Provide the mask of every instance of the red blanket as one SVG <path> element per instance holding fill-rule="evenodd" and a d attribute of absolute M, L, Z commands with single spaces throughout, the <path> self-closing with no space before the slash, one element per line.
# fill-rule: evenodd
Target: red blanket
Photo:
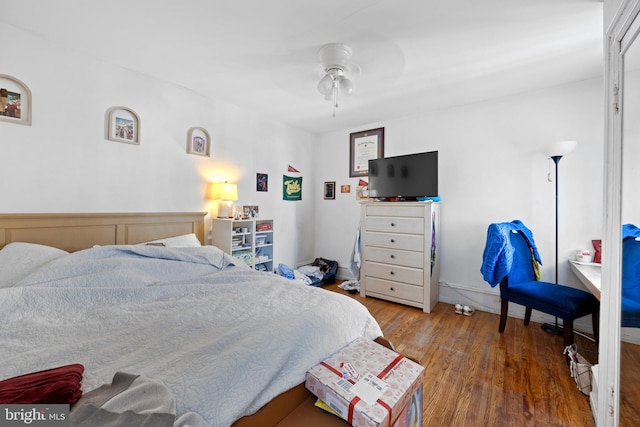
<path fill-rule="evenodd" d="M 27 374 L 0 381 L 0 404 L 72 404 L 78 401 L 82 395 L 81 383 L 84 366 L 80 364 L 72 364 Z"/>

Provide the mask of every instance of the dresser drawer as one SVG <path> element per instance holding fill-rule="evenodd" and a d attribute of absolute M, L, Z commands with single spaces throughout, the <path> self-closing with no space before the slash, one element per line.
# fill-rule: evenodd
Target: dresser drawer
<path fill-rule="evenodd" d="M 423 235 L 425 230 L 424 229 L 425 224 L 424 219 L 418 218 L 413 218 L 377 217 L 370 217 L 366 217 L 364 227 L 367 232 L 378 232 L 401 233 L 416 234 Z"/>
<path fill-rule="evenodd" d="M 423 269 L 424 265 L 424 253 L 422 252 L 411 251 L 392 249 L 373 247 L 367 246 L 364 252 L 365 256 L 364 261 L 371 261 L 395 265 L 411 267 Z"/>
<path fill-rule="evenodd" d="M 363 237 L 363 245 L 368 246 L 395 249 L 399 249 L 415 251 L 424 251 L 424 235 L 402 234 L 396 234 L 373 232 L 368 232 Z"/>
<path fill-rule="evenodd" d="M 376 277 L 381 279 L 402 282 L 414 285 L 421 286 L 423 285 L 424 275 L 424 270 L 416 268 L 398 266 L 387 264 L 368 261 L 365 261 L 365 269 L 367 277 Z"/>
<path fill-rule="evenodd" d="M 378 216 L 401 217 L 413 217 L 424 218 L 424 214 L 425 210 L 424 206 L 408 205 L 404 205 L 401 203 L 394 203 L 390 204 L 370 204 L 365 207 L 367 216 Z"/>
<path fill-rule="evenodd" d="M 381 280 L 373 277 L 366 277 L 366 292 L 384 297 L 392 297 L 410 301 L 422 304 L 423 303 L 424 295 L 423 288 L 418 286 L 410 285 L 397 282 Z"/>

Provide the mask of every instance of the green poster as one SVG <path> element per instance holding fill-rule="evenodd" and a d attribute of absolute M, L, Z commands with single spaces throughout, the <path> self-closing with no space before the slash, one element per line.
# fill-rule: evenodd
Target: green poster
<path fill-rule="evenodd" d="M 290 177 L 283 174 L 283 200 L 291 201 L 302 200 L 302 195 L 301 191 L 302 187 L 302 177 Z"/>

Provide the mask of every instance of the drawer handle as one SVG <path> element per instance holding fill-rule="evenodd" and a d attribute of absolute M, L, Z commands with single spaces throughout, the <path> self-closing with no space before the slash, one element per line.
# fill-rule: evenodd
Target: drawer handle
<path fill-rule="evenodd" d="M 390 289 L 390 291 L 394 291 L 395 290 L 392 286 Z"/>
<path fill-rule="evenodd" d="M 390 257 L 392 259 L 396 258 L 395 257 L 395 255 L 391 254 Z"/>
<path fill-rule="evenodd" d="M 394 227 L 395 225 L 396 224 L 392 222 L 390 225 L 392 226 L 390 227 Z"/>
<path fill-rule="evenodd" d="M 392 243 L 395 243 L 395 240 L 394 239 L 390 239 L 391 244 Z"/>
<path fill-rule="evenodd" d="M 389 273 L 392 275 L 396 274 L 392 271 Z"/>

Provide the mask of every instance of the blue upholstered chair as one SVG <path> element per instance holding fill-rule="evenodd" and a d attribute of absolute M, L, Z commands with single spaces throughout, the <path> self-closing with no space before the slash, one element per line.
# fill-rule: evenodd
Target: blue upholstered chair
<path fill-rule="evenodd" d="M 506 325 L 509 302 L 526 306 L 524 324 L 528 326 L 533 308 L 563 320 L 563 334 L 565 346 L 573 343 L 573 326 L 574 320 L 591 314 L 594 334 L 597 343 L 599 323 L 599 301 L 590 293 L 567 286 L 536 280 L 536 276 L 534 259 L 540 261 L 531 232 L 519 221 L 508 223 L 492 224 L 489 229 L 482 270 L 484 278 L 493 286 L 499 282 L 501 301 L 501 314 L 498 332 L 503 333 Z M 496 275 L 496 271 L 502 272 Z"/>
<path fill-rule="evenodd" d="M 623 230 L 622 255 L 622 316 L 621 327 L 640 327 L 640 229 L 632 225 L 624 225 Z"/>

